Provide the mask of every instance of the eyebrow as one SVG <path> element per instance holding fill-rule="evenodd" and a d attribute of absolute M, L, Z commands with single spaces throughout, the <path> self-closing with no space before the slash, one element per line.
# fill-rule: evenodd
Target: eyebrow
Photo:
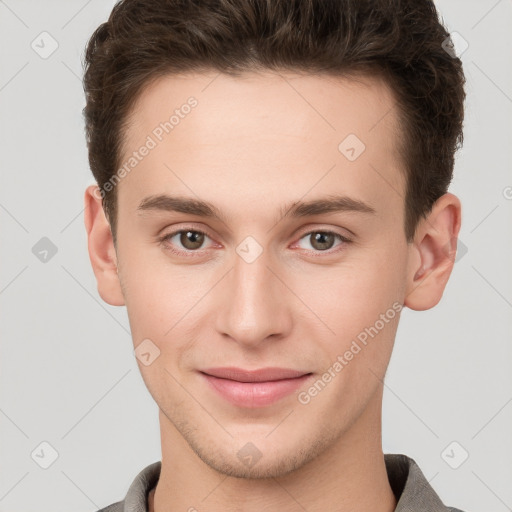
<path fill-rule="evenodd" d="M 332 195 L 326 197 L 305 202 L 301 201 L 296 201 L 286 206 L 280 208 L 280 214 L 281 218 L 287 217 L 296 218 L 325 214 L 343 212 L 356 212 L 361 213 L 376 214 L 376 210 L 372 207 L 360 200 L 351 198 L 346 196 Z M 150 211 L 163 211 L 184 213 L 209 218 L 216 219 L 226 224 L 228 219 L 216 206 L 209 202 L 191 198 L 179 196 L 172 196 L 164 194 L 159 194 L 146 197 L 142 200 L 137 209 L 140 215 Z"/>

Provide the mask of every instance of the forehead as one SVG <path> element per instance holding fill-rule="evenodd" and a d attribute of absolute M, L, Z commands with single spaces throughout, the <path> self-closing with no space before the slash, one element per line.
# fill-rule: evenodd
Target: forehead
<path fill-rule="evenodd" d="M 318 134 L 319 139 L 324 133 L 337 132 L 338 137 L 349 131 L 358 132 L 361 138 L 370 141 L 372 131 L 382 124 L 380 131 L 397 130 L 397 124 L 394 96 L 383 78 L 363 75 L 335 76 L 324 74 L 310 74 L 282 71 L 245 72 L 238 76 L 231 76 L 215 71 L 198 73 L 166 75 L 154 79 L 142 89 L 135 104 L 130 113 L 128 129 L 124 136 L 128 142 L 137 130 L 150 131 L 155 121 L 165 121 L 193 96 L 201 107 L 194 110 L 195 117 L 201 117 L 200 125 L 191 126 L 198 140 L 212 135 L 212 124 L 217 133 L 229 134 L 235 132 L 238 127 L 251 128 L 251 121 L 255 122 L 260 135 L 273 134 L 276 128 L 275 123 L 279 121 L 279 128 L 287 128 L 287 134 L 298 136 Z M 179 137 L 179 132 L 188 135 L 187 126 L 173 132 L 173 137 Z M 304 123 L 312 125 L 309 132 L 305 134 Z M 233 121 L 238 121 L 239 125 L 233 126 Z"/>
<path fill-rule="evenodd" d="M 132 204 L 143 195 L 161 193 L 166 188 L 190 194 L 190 190 L 206 199 L 214 199 L 212 187 L 235 186 L 238 191 L 249 190 L 265 194 L 265 190 L 277 188 L 290 192 L 290 199 L 301 198 L 310 189 L 329 191 L 334 187 L 383 205 L 391 200 L 403 202 L 403 180 L 397 148 L 399 133 L 394 96 L 384 80 L 366 76 L 339 77 L 289 72 L 250 72 L 236 77 L 212 71 L 160 77 L 144 88 L 129 116 L 123 144 L 122 164 L 150 138 L 155 145 L 120 184 L 120 189 L 127 188 L 125 196 Z M 187 183 L 179 180 L 178 175 L 186 178 Z"/>

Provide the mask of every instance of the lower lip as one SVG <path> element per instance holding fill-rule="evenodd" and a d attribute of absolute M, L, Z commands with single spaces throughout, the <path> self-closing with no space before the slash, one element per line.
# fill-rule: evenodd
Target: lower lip
<path fill-rule="evenodd" d="M 242 382 L 215 377 L 207 374 L 201 373 L 211 386 L 216 391 L 224 398 L 236 406 L 250 408 L 264 407 L 272 404 L 295 391 L 313 376 L 310 373 L 297 378 L 293 378 L 274 381 L 256 382 Z"/>

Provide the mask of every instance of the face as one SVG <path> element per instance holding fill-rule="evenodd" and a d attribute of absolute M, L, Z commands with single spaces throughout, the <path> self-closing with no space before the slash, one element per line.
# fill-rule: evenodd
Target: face
<path fill-rule="evenodd" d="M 236 78 L 216 73 L 164 77 L 145 89 L 131 115 L 122 155 L 123 164 L 138 151 L 137 162 L 117 185 L 118 202 L 117 263 L 122 296 L 128 312 L 135 348 L 144 342 L 146 362 L 137 359 L 142 376 L 161 413 L 162 430 L 179 434 L 193 451 L 212 468 L 232 476 L 253 477 L 282 475 L 303 465 L 338 441 L 370 407 L 377 407 L 377 397 L 388 363 L 407 286 L 410 250 L 403 231 L 405 185 L 396 147 L 398 132 L 393 96 L 385 84 L 373 78 L 355 79 L 292 74 L 248 73 Z M 271 383 L 246 384 L 205 376 L 204 372 L 221 366 L 249 370 L 276 367 L 298 371 L 304 377 Z M 174 112 L 173 127 L 164 124 Z M 260 460 L 248 464 L 247 454 Z"/>

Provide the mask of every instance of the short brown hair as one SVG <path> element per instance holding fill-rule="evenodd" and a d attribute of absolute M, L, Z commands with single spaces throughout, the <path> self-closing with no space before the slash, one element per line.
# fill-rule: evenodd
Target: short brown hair
<path fill-rule="evenodd" d="M 147 84 L 159 77 L 181 72 L 216 70 L 233 75 L 258 69 L 301 71 L 346 76 L 361 72 L 368 76 L 383 76 L 396 97 L 401 135 L 398 145 L 406 178 L 406 196 L 404 202 L 404 230 L 408 242 L 412 241 L 418 221 L 430 212 L 434 202 L 447 191 L 452 178 L 455 152 L 463 143 L 464 91 L 465 79 L 460 58 L 445 50 L 449 35 L 439 18 L 432 0 L 122 0 L 114 6 L 107 22 L 101 24 L 92 35 L 86 47 L 84 82 L 86 101 L 84 115 L 90 167 L 102 193 L 103 207 L 116 241 L 116 187 L 105 187 L 120 165 L 123 136 L 130 110 Z"/>

